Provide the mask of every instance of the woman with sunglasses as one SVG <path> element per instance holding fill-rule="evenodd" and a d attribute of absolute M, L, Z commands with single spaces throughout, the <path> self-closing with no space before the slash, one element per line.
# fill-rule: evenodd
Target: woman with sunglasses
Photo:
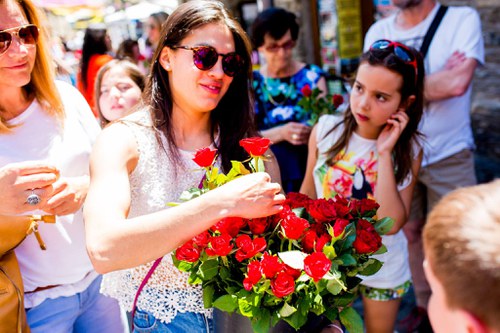
<path fill-rule="evenodd" d="M 172 263 L 171 251 L 227 216 L 254 217 L 268 216 L 280 211 L 284 197 L 280 192 L 280 184 L 270 182 L 270 176 L 265 173 L 250 174 L 175 207 L 168 208 L 167 203 L 178 202 L 182 191 L 199 185 L 204 175 L 192 160 L 196 150 L 210 146 L 219 150 L 217 163 L 226 173 L 231 167 L 231 160 L 245 160 L 247 155 L 239 145 L 239 139 L 255 135 L 249 89 L 251 68 L 249 41 L 241 28 L 218 1 L 190 1 L 179 6 L 169 17 L 163 26 L 160 40 L 144 95 L 144 106 L 134 113 L 106 127 L 97 140 L 91 159 L 91 183 L 85 206 L 87 246 L 96 270 L 105 274 L 102 291 L 118 300 L 128 310 L 136 309 L 133 321 L 136 331 L 161 332 L 212 332 L 211 310 L 204 308 L 201 287 L 188 284 L 188 274 L 180 272 Z M 275 177 L 280 177 L 276 164 L 269 163 L 267 170 Z M 163 258 L 156 267 L 153 263 L 158 258 Z"/>
<path fill-rule="evenodd" d="M 363 297 L 364 317 L 368 333 L 392 333 L 401 299 L 410 287 L 411 276 L 409 268 L 407 242 L 402 230 L 409 214 L 411 199 L 422 157 L 422 152 L 419 144 L 417 127 L 423 112 L 423 85 L 424 77 L 423 62 L 419 52 L 396 42 L 378 41 L 362 56 L 350 98 L 350 105 L 343 117 L 329 115 L 321 117 L 310 136 L 306 175 L 300 191 L 312 197 L 331 198 L 338 194 L 357 199 L 367 198 L 376 200 L 380 206 L 377 213 L 378 218 L 391 217 L 395 222 L 388 235 L 381 236 L 388 252 L 376 256 L 383 264 L 382 268 L 374 275 L 363 278 L 360 290 Z"/>
<path fill-rule="evenodd" d="M 49 55 L 46 33 L 38 11 L 30 0 L 5 0 L 0 2 L 0 99 L 0 215 L 56 215 L 55 224 L 40 223 L 37 235 L 30 233 L 15 251 L 22 274 L 25 294 L 24 303 L 31 332 L 125 332 L 127 327 L 125 315 L 121 317 L 118 302 L 99 293 L 101 278 L 94 269 L 86 252 L 82 208 L 89 184 L 89 174 L 88 167 L 91 148 L 99 131 L 99 127 L 85 100 L 77 90 L 70 85 L 61 81 L 54 81 L 53 62 Z M 46 249 L 42 251 L 37 238 L 45 244 Z M 1 331 L 11 331 L 0 322 Z"/>
<path fill-rule="evenodd" d="M 271 148 L 279 163 L 281 171 L 282 183 L 285 192 L 298 191 L 306 170 L 307 144 L 311 128 L 306 124 L 310 116 L 307 110 L 304 110 L 297 104 L 303 96 L 301 90 L 307 85 L 312 89 L 317 87 L 326 93 L 327 89 L 324 73 L 318 66 L 301 62 L 294 59 L 293 52 L 298 37 L 299 27 L 294 14 L 281 8 L 269 8 L 258 15 L 252 26 L 252 38 L 254 46 L 263 58 L 265 64 L 258 70 L 253 73 L 253 87 L 255 94 L 255 108 L 257 125 L 263 136 L 270 138 L 273 143 Z"/>

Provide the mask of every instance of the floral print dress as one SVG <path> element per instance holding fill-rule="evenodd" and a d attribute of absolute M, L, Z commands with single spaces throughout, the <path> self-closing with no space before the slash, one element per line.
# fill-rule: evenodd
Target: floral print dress
<path fill-rule="evenodd" d="M 274 78 L 264 77 L 259 71 L 254 71 L 253 76 L 253 87 L 255 95 L 255 107 L 257 126 L 260 131 L 269 129 L 292 122 L 306 123 L 309 119 L 310 113 L 299 106 L 297 104 L 303 96 L 301 90 L 304 86 L 309 85 L 311 89 L 317 88 L 318 81 L 324 76 L 324 72 L 317 66 L 312 64 L 307 64 L 292 76 L 283 78 Z M 307 156 L 307 145 L 295 146 L 286 141 L 273 144 L 270 148 L 276 156 L 280 167 L 283 188 L 285 192 L 298 191 L 302 182 L 305 173 Z"/>

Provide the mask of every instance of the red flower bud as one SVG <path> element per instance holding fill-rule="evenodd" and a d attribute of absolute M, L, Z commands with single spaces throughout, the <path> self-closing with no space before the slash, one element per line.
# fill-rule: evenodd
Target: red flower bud
<path fill-rule="evenodd" d="M 250 291 L 255 284 L 258 283 L 261 278 L 263 273 L 262 271 L 262 267 L 260 262 L 256 260 L 255 260 L 251 262 L 250 262 L 247 267 L 247 278 L 245 278 L 243 282 L 244 288 L 248 291 Z"/>
<path fill-rule="evenodd" d="M 246 259 L 254 257 L 258 253 L 259 253 L 265 249 L 267 245 L 265 238 L 257 238 L 253 240 L 247 235 L 242 235 L 236 238 L 236 244 L 239 249 L 238 250 L 235 255 L 235 258 L 240 262 Z"/>
<path fill-rule="evenodd" d="M 295 283 L 294 278 L 290 275 L 284 272 L 280 272 L 276 277 L 276 278 L 271 280 L 271 289 L 273 293 L 276 297 L 281 298 L 290 294 L 295 290 Z"/>
<path fill-rule="evenodd" d="M 262 156 L 268 149 L 271 142 L 268 138 L 254 137 L 250 138 L 248 138 L 240 140 L 240 146 L 242 146 L 247 152 L 247 153 L 253 157 L 256 156 Z"/>
<path fill-rule="evenodd" d="M 175 253 L 176 258 L 181 261 L 191 262 L 195 262 L 199 259 L 200 255 L 200 250 L 194 246 L 194 245 L 193 241 L 188 241 L 177 249 Z"/>
<path fill-rule="evenodd" d="M 217 152 L 217 151 L 218 150 L 207 147 L 202 149 L 197 150 L 193 159 L 194 162 L 201 167 L 207 167 L 211 166 L 214 162 Z"/>
<path fill-rule="evenodd" d="M 301 93 L 302 93 L 304 97 L 310 97 L 312 95 L 312 91 L 310 86 L 307 84 L 301 89 Z"/>
<path fill-rule="evenodd" d="M 330 270 L 332 264 L 326 255 L 322 252 L 316 252 L 307 256 L 304 260 L 304 270 L 306 274 L 313 278 L 314 281 L 317 282 Z"/>
<path fill-rule="evenodd" d="M 221 234 L 220 236 L 212 237 L 210 240 L 209 247 L 205 248 L 206 253 L 210 256 L 224 256 L 228 255 L 231 251 L 233 247 L 233 244 L 231 244 L 232 238 L 229 234 Z"/>
<path fill-rule="evenodd" d="M 332 97 L 332 102 L 335 107 L 336 108 L 337 108 L 341 105 L 342 105 L 344 101 L 343 96 L 338 94 L 334 94 Z"/>
<path fill-rule="evenodd" d="M 361 219 L 357 222 L 356 231 L 356 238 L 352 246 L 356 249 L 357 253 L 364 254 L 372 253 L 377 251 L 382 245 L 382 240 L 380 235 L 376 231 L 373 225 L 369 222 Z"/>

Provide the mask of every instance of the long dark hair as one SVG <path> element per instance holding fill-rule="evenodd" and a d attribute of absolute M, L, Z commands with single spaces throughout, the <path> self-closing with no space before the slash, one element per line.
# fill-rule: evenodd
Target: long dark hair
<path fill-rule="evenodd" d="M 84 88 L 87 89 L 88 82 L 87 77 L 87 73 L 90 59 L 93 55 L 98 54 L 106 54 L 109 50 L 108 42 L 106 41 L 107 35 L 107 31 L 105 27 L 98 26 L 87 28 L 85 32 L 82 48 L 82 55 L 80 63 L 81 73 L 81 78 Z"/>
<path fill-rule="evenodd" d="M 251 62 L 250 57 L 251 46 L 244 31 L 236 20 L 232 18 L 220 2 L 200 0 L 181 4 L 169 17 L 162 27 L 161 39 L 153 57 L 153 63 L 150 76 L 145 91 L 144 98 L 145 104 L 150 106 L 154 121 L 154 127 L 166 137 L 168 144 L 167 148 L 175 159 L 179 160 L 179 153 L 175 141 L 172 119 L 173 103 L 171 90 L 168 79 L 168 72 L 160 65 L 159 58 L 163 47 L 179 45 L 184 38 L 193 30 L 211 23 L 222 23 L 230 29 L 234 40 L 235 50 L 245 61 L 245 65 L 234 78 L 228 90 L 210 116 L 211 122 L 212 139 L 214 139 L 215 132 L 218 128 L 219 136 L 217 146 L 223 169 L 226 173 L 231 167 L 231 160 L 245 160 L 248 156 L 239 145 L 239 140 L 246 137 L 256 135 L 253 114 L 253 103 L 250 93 Z M 161 136 L 157 135 L 158 142 L 161 146 Z"/>
<path fill-rule="evenodd" d="M 407 103 L 408 99 L 411 95 L 415 96 L 414 102 L 406 106 L 406 112 L 409 117 L 409 121 L 399 138 L 393 150 L 393 158 L 395 170 L 395 178 L 397 183 L 401 182 L 411 170 L 412 162 L 415 153 L 414 148 L 414 143 L 420 143 L 419 138 L 421 135 L 418 131 L 418 125 L 422 117 L 424 100 L 423 95 L 424 71 L 423 59 L 418 51 L 408 46 L 408 49 L 414 56 L 417 61 L 417 72 L 412 65 L 405 62 L 394 54 L 392 48 L 371 50 L 363 54 L 360 61 L 360 64 L 366 63 L 370 65 L 383 67 L 402 76 L 403 83 L 400 89 L 401 97 L 401 103 Z M 349 106 L 345 112 L 343 121 L 335 126 L 329 133 L 337 128 L 340 124 L 344 124 L 343 132 L 337 142 L 326 152 L 328 164 L 333 165 L 341 157 L 337 155 L 344 149 L 347 151 L 349 140 L 357 126 L 357 124 Z"/>

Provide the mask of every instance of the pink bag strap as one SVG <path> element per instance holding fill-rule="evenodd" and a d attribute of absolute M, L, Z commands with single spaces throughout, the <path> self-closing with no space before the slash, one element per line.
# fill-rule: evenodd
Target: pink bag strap
<path fill-rule="evenodd" d="M 162 261 L 163 257 L 159 257 L 161 258 L 156 259 L 144 278 L 141 283 L 136 293 L 134 300 L 132 311 L 132 332 L 134 329 L 134 324 L 133 320 L 135 315 L 138 298 L 142 290 L 147 283 L 150 278 L 160 263 Z"/>

